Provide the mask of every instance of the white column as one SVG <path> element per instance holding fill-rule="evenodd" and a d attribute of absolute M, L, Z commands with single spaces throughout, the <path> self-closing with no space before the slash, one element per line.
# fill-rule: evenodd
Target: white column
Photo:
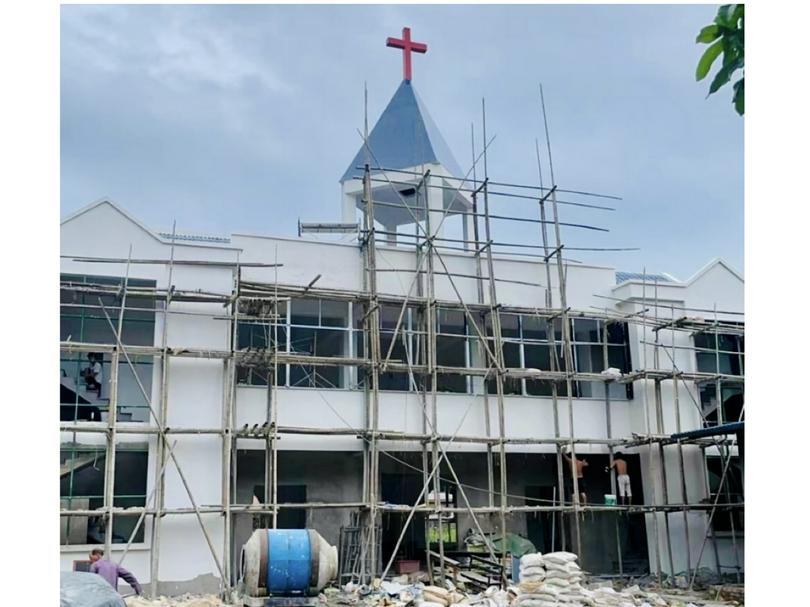
<path fill-rule="evenodd" d="M 357 209 L 355 196 L 344 191 L 342 195 L 342 212 L 341 221 L 345 223 L 353 223 L 357 221 L 356 216 L 357 216 L 356 211 Z"/>
<path fill-rule="evenodd" d="M 440 225 L 442 221 L 443 209 L 443 189 L 430 187 L 434 178 L 433 176 L 429 176 L 427 181 L 428 211 L 430 218 L 430 226 L 431 234 L 442 238 L 444 231 L 444 224 Z"/>
<path fill-rule="evenodd" d="M 384 224 L 384 230 L 389 233 L 385 235 L 385 244 L 392 246 L 397 246 L 397 237 L 396 233 L 397 229 L 397 224 Z"/>
<path fill-rule="evenodd" d="M 474 229 L 474 225 L 475 217 L 472 215 L 461 215 L 463 231 L 463 239 L 468 242 L 464 243 L 464 248 L 471 250 L 475 250 L 475 243 L 469 242 L 473 240 L 475 232 Z M 472 213 L 472 208 L 468 208 L 465 212 Z"/>

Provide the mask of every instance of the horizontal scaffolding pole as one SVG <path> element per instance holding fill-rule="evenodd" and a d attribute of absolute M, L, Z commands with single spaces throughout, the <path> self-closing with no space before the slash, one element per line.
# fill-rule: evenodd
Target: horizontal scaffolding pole
<path fill-rule="evenodd" d="M 610 207 L 559 199 L 556 200 L 557 204 L 559 204 L 609 211 L 615 211 L 615 207 Z M 486 194 L 502 197 L 530 200 L 539 202 L 540 197 L 536 196 L 523 195 L 507 192 L 488 190 Z M 450 191 L 474 194 L 480 190 L 444 186 L 436 184 L 427 187 Z M 402 181 L 377 179 L 371 178 L 371 182 L 412 186 L 412 182 Z M 420 207 L 406 205 L 413 210 L 420 210 Z M 354 180 L 359 180 L 363 177 L 355 177 Z M 375 206 L 378 203 L 374 201 Z M 454 211 L 453 214 L 459 214 Z"/>
<path fill-rule="evenodd" d="M 623 200 L 622 198 L 614 195 L 603 194 L 579 190 L 563 189 L 555 186 L 555 191 L 560 192 L 569 193 L 615 200 Z M 488 180 L 489 184 L 516 188 L 527 189 L 550 192 L 552 188 L 538 186 L 518 184 Z M 372 171 L 378 171 L 398 173 L 422 176 L 424 173 L 376 166 L 369 169 Z M 442 179 L 465 182 L 477 183 L 472 179 L 440 175 Z M 364 169 L 364 167 L 355 167 L 358 169 Z"/>
<path fill-rule="evenodd" d="M 242 281 L 241 294 L 235 297 L 228 295 L 219 295 L 214 299 L 208 295 L 201 295 L 197 292 L 173 291 L 172 300 L 209 302 L 214 301 L 230 303 L 234 300 L 251 300 L 286 301 L 292 298 L 302 297 L 315 299 L 326 298 L 350 302 L 364 302 L 368 300 L 369 295 L 362 291 L 331 288 L 322 288 L 312 287 L 308 291 L 304 285 L 279 285 L 277 289 L 272 283 Z M 592 310 L 567 309 L 569 317 L 619 322 L 625 322 L 652 327 L 658 326 L 652 318 L 634 318 L 638 314 L 605 313 L 600 307 Z M 559 317 L 562 310 L 554 308 L 529 307 L 500 303 L 498 307 L 502 314 L 516 314 L 529 315 L 545 319 Z M 457 300 L 435 299 L 431 301 L 438 307 L 449 309 L 465 309 L 486 314 L 492 313 L 489 304 L 461 303 Z M 381 304 L 401 305 L 407 299 L 404 295 L 380 293 L 377 298 Z M 112 294 L 119 294 L 120 288 L 113 285 L 101 285 L 103 290 L 87 289 L 88 292 Z M 149 293 L 132 293 L 135 295 L 163 300 L 167 294 L 153 290 Z M 427 298 L 413 295 L 407 298 L 409 305 L 427 305 Z M 70 284 L 62 283 L 62 290 L 84 291 L 85 283 Z M 231 318 L 226 315 L 216 314 L 216 318 Z M 152 308 L 134 308 L 145 312 Z M 133 287 L 126 289 L 131 292 Z"/>
<path fill-rule="evenodd" d="M 715 504 L 684 504 L 611 506 L 583 504 L 578 506 L 557 505 L 553 506 L 507 506 L 503 508 L 506 514 L 514 514 L 538 512 L 610 512 L 634 514 L 643 514 L 657 512 L 710 511 L 714 508 L 744 509 L 744 502 Z M 307 502 L 303 503 L 278 503 L 273 507 L 266 507 L 249 504 L 228 506 L 228 511 L 235 514 L 250 514 L 254 515 L 271 514 L 277 510 L 294 509 L 344 509 L 365 510 L 369 508 L 369 504 L 362 502 Z M 411 504 L 393 504 L 381 502 L 376 504 L 376 509 L 393 513 L 414 511 L 428 515 L 445 513 L 450 514 L 493 514 L 502 512 L 502 507 L 496 506 L 448 507 L 438 506 L 433 502 L 415 507 Z M 125 508 L 117 507 L 93 510 L 84 509 L 70 510 L 66 509 L 60 510 L 60 517 L 86 516 L 105 517 L 111 513 L 116 516 L 139 516 L 144 513 L 148 515 L 158 514 L 155 508 L 135 507 Z M 159 516 L 196 514 L 194 508 L 162 508 Z M 221 506 L 199 506 L 197 511 L 201 514 L 223 514 L 226 510 Z"/>
<path fill-rule="evenodd" d="M 283 267 L 283 264 L 253 262 L 192 260 L 164 259 L 137 259 L 94 257 L 65 255 L 60 255 L 61 258 L 84 263 L 102 263 L 160 265 L 202 266 L 228 268 L 228 269 L 240 267 L 245 268 L 270 268 Z"/>
<path fill-rule="evenodd" d="M 370 440 L 372 437 L 380 441 L 399 442 L 410 442 L 422 444 L 441 443 L 475 444 L 496 446 L 501 444 L 514 446 L 519 445 L 566 445 L 572 443 L 580 445 L 606 446 L 630 448 L 648 446 L 653 443 L 673 444 L 677 442 L 702 446 L 712 446 L 722 442 L 730 442 L 734 439 L 721 440 L 699 436 L 678 439 L 670 435 L 635 436 L 623 438 L 577 437 L 568 436 L 537 438 L 506 438 L 502 440 L 496 437 L 414 433 L 383 429 L 376 431 L 345 427 L 340 428 L 283 426 L 261 425 L 257 423 L 252 426 L 248 424 L 231 432 L 235 438 L 264 440 L 271 435 L 338 436 L 351 437 L 361 440 Z M 107 434 L 109 430 L 105 422 L 80 421 L 60 424 L 60 432 Z M 138 422 L 120 422 L 115 431 L 120 434 L 135 435 L 151 435 L 160 433 L 157 427 Z M 165 435 L 220 435 L 224 433 L 221 428 L 165 428 Z"/>

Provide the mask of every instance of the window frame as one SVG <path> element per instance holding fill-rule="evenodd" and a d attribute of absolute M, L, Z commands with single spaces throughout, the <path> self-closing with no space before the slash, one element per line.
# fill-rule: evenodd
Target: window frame
<path fill-rule="evenodd" d="M 118 468 L 122 459 L 118 457 L 126 453 L 143 455 L 142 481 L 144 489 L 144 494 L 116 494 L 113 486 L 113 505 L 120 507 L 115 500 L 139 500 L 143 503 L 128 504 L 128 506 L 145 507 L 148 498 L 151 460 L 148 443 L 119 443 L 115 449 L 115 477 L 118 481 L 126 472 Z M 60 460 L 64 453 L 74 457 L 81 453 L 93 454 L 103 462 L 102 475 L 106 473 L 107 444 L 86 444 L 62 443 L 60 448 Z M 62 495 L 60 478 L 60 510 L 62 501 L 68 501 L 67 510 L 73 509 L 73 500 L 88 499 L 88 509 L 93 509 L 89 504 L 89 500 L 101 500 L 102 506 L 106 499 L 103 478 L 99 479 L 100 484 L 100 493 L 89 495 L 74 495 L 73 488 L 76 470 L 71 470 L 68 474 L 68 494 Z M 73 544 L 69 543 L 70 531 L 70 522 L 72 518 L 87 519 L 88 524 L 93 515 L 74 515 L 59 518 L 66 518 L 66 543 L 62 543 L 60 526 L 60 550 L 76 550 L 94 547 L 103 546 L 105 542 L 92 543 L 86 542 Z M 132 544 L 139 547 L 147 543 L 146 525 L 142 523 L 138 533 Z M 137 515 L 118 514 L 113 519 L 113 527 L 120 518 L 132 519 Z M 129 535 L 121 541 L 113 541 L 113 545 L 121 546 L 127 543 Z M 133 471 L 127 471 L 126 475 L 132 475 Z"/>

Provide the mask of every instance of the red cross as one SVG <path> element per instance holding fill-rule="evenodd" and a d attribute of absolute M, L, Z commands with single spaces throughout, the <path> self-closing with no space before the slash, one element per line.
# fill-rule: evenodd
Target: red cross
<path fill-rule="evenodd" d="M 402 39 L 387 37 L 386 47 L 398 48 L 403 50 L 403 72 L 404 80 L 410 81 L 412 77 L 411 60 L 411 52 L 415 52 L 423 54 L 427 52 L 427 45 L 423 43 L 412 42 L 410 36 L 410 27 L 403 27 L 402 34 Z"/>

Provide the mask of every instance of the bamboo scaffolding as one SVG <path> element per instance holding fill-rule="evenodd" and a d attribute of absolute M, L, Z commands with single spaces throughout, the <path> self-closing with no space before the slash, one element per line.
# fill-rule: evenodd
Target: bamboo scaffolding
<path fill-rule="evenodd" d="M 582 554 L 581 518 L 588 512 L 614 512 L 619 572 L 624 573 L 618 514 L 650 517 L 654 528 L 654 558 L 660 580 L 662 551 L 668 554 L 670 574 L 675 575 L 669 514 L 681 512 L 686 537 L 687 570 L 692 570 L 688 512 L 708 512 L 709 526 L 719 508 L 733 506 L 725 473 L 733 454 L 734 439 L 674 438 L 665 431 L 662 383 L 672 382 L 676 434 L 682 433 L 679 382 L 697 405 L 688 385 L 714 384 L 718 400 L 718 421 L 722 421 L 722 385 L 744 383 L 744 376 L 720 373 L 720 353 L 718 334 L 743 334 L 743 327 L 717 317 L 740 313 L 715 310 L 713 322 L 697 317 L 676 316 L 675 310 L 708 312 L 667 303 L 669 318 L 659 318 L 658 282 L 652 304 L 647 297 L 647 275 L 642 278 L 641 309 L 630 314 L 572 309 L 567 306 L 567 269 L 575 261 L 563 258 L 563 250 L 622 250 L 618 248 L 564 247 L 559 226 L 575 226 L 560 220 L 556 187 L 542 89 L 541 96 L 552 187 L 544 187 L 539 147 L 536 143 L 540 187 L 531 187 L 535 195 L 510 195 L 539 202 L 539 220 L 490 214 L 489 196 L 505 195 L 490 186 L 520 187 L 488 179 L 485 105 L 482 99 L 484 148 L 477 157 L 472 133 L 473 179 L 458 179 L 459 187 L 438 186 L 428 170 L 413 174 L 417 178 L 414 237 L 415 269 L 376 267 L 377 236 L 390 234 L 375 227 L 374 205 L 392 206 L 372 199 L 371 182 L 403 183 L 389 179 L 372 178 L 367 133 L 364 142 L 369 158 L 363 169 L 363 229 L 359 230 L 364 282 L 361 290 L 326 288 L 315 285 L 279 284 L 276 264 L 174 261 L 174 228 L 169 259 L 131 259 L 132 264 L 167 265 L 168 279 L 165 289 L 128 284 L 129 265 L 123 286 L 62 281 L 61 289 L 87 295 L 121 297 L 115 345 L 63 340 L 59 347 L 63 353 L 102 352 L 124 357 L 138 378 L 129 356 L 154 357 L 160 361 L 158 414 L 140 383 L 152 417 L 145 423 L 117 420 L 117 362 L 113 366 L 110 417 L 104 422 L 78 421 L 60 424 L 61 432 L 105 434 L 106 465 L 103 509 L 62 509 L 60 516 L 100 516 L 107 522 L 105 547 L 111 550 L 113 517 L 139 517 L 135 530 L 151 517 L 150 568 L 153 595 L 159 586 L 160 525 L 164 516 L 195 514 L 220 572 L 223 595 L 233 584 L 234 515 L 267 514 L 276 528 L 280 510 L 354 510 L 365 516 L 369 570 L 363 556 L 361 578 L 367 582 L 390 568 L 396 549 L 383 571 L 378 552 L 377 521 L 384 512 L 436 517 L 438 529 L 439 580 L 444 578 L 444 516 L 467 513 L 485 540 L 491 556 L 496 555 L 477 517 L 497 519 L 497 527 L 505 534 L 508 516 L 548 512 L 560 523 L 563 544 Z M 285 436 L 356 437 L 364 453 L 361 501 L 278 503 L 278 448 Z M 342 368 L 343 373 L 365 372 L 363 427 L 303 427 L 278 424 L 279 364 Z M 279 305 L 294 298 L 343 300 L 362 309 L 363 355 L 328 357 L 291 352 L 289 331 L 285 351 L 279 350 Z M 600 446 L 612 461 L 615 448 L 645 450 L 649 457 L 653 504 L 618 506 L 581 503 L 574 459 L 580 445 Z M 192 507 L 165 507 L 165 471 L 170 458 L 177 464 L 168 436 L 219 435 L 222 447 L 221 504 L 197 504 L 178 465 Z M 177 358 L 222 360 L 222 420 L 219 427 L 167 427 L 171 359 Z M 617 378 L 575 370 L 571 319 L 594 319 L 602 322 L 602 367 L 608 368 L 608 326 L 612 321 L 635 325 L 642 332 L 643 366 Z M 144 507 L 123 508 L 114 506 L 115 444 L 118 436 L 155 435 L 154 488 Z M 551 396 L 530 398 L 552 404 L 553 417 L 552 437 L 510 438 L 506 428 L 504 381 L 542 380 L 551 382 Z M 556 455 L 558 492 L 550 504 L 529 505 L 530 498 L 508 493 L 507 449 L 531 445 Z M 505 367 L 501 315 L 528 314 L 546 321 L 549 353 L 550 370 L 542 370 Z M 383 503 L 380 494 L 380 455 L 391 456 L 389 449 L 410 447 L 422 453 L 423 494 L 432 486 L 433 499 L 413 504 Z M 464 376 L 471 401 L 483 404 L 485 433 L 479 437 L 439 431 L 438 379 L 442 375 Z M 423 421 L 420 433 L 379 427 L 380 371 L 407 373 L 412 392 L 421 400 Z M 704 448 L 716 445 L 725 461 L 721 487 L 711 505 L 689 502 L 683 447 Z M 168 346 L 168 318 L 175 314 L 189 314 L 229 322 L 227 349 Z M 265 454 L 265 504 L 238 504 L 236 471 L 238 441 L 262 441 Z M 122 346 L 121 334 L 125 312 L 151 309 L 127 305 L 127 296 L 163 303 L 160 346 Z M 265 418 L 237 429 L 237 368 L 269 368 Z M 614 438 L 610 386 L 640 384 L 647 434 Z M 574 426 L 574 382 L 602 383 L 606 426 L 605 437 L 577 436 Z M 495 246 L 540 250 L 545 283 L 507 280 L 495 276 Z M 463 311 L 467 324 L 465 368 L 439 365 L 436 340 L 457 335 L 441 332 L 437 317 L 443 309 Z M 430 207 L 430 190 L 471 193 L 472 212 L 453 213 L 472 220 L 473 233 L 456 240 L 438 236 L 450 209 Z M 174 265 L 195 265 L 234 272 L 231 293 L 175 289 L 171 279 Z M 450 460 L 448 446 L 467 444 L 487 452 L 487 487 L 463 484 Z M 493 240 L 492 219 L 527 220 L 540 226 L 541 246 Z M 514 283 L 543 289 L 543 308 L 499 303 L 496 283 Z M 238 331 L 241 322 L 272 323 L 272 348 L 239 350 Z M 716 353 L 715 373 L 683 371 L 675 363 L 676 351 Z M 458 242 L 476 263 L 473 275 L 449 271 L 442 242 Z M 378 292 L 377 272 L 412 273 L 411 285 L 400 295 Z M 402 306 L 387 352 L 381 352 L 380 311 L 383 305 Z M 209 539 L 201 514 L 222 514 L 225 522 L 221 557 Z M 670 500 L 666 466 L 670 444 L 677 453 L 680 500 Z M 675 345 L 676 334 L 714 333 L 715 349 Z M 209 314 L 170 309 L 173 302 L 219 303 L 228 311 Z M 241 313 L 239 304 L 248 300 L 266 301 L 274 310 L 270 316 Z M 274 268 L 274 282 L 243 280 L 241 269 Z M 569 431 L 560 431 L 558 383 L 565 382 Z M 492 436 L 487 381 L 494 382 L 498 420 L 497 435 Z M 463 507 L 443 504 L 443 482 L 458 487 Z M 456 280 L 475 279 L 477 295 L 472 303 L 461 296 Z M 436 277 L 444 277 L 457 299 L 441 300 L 436 297 Z M 121 258 L 62 256 L 79 263 L 124 264 Z M 657 449 L 661 470 L 663 500 L 657 500 L 652 458 Z M 469 489 L 487 493 L 487 506 L 473 506 L 467 496 Z M 391 359 L 397 338 L 406 346 L 406 360 Z M 573 461 L 566 473 L 560 452 L 566 445 Z M 555 265 L 559 304 L 555 308 L 551 264 Z M 572 501 L 565 500 L 565 474 L 571 474 Z M 717 540 L 709 528 L 695 567 L 699 566 L 707 542 Z M 99 309 L 111 321 L 101 300 L 101 306 L 62 304 L 68 307 Z M 652 381 L 655 433 L 647 392 Z M 665 352 L 673 362 L 662 369 L 658 352 Z M 664 515 L 665 537 L 658 534 L 658 513 Z M 664 329 L 673 335 L 670 345 L 658 339 Z M 483 180 L 478 182 L 475 166 L 483 159 Z M 411 308 L 418 327 L 405 327 Z M 523 498 L 528 505 L 509 505 L 509 497 Z M 545 230 L 555 227 L 553 251 Z M 653 350 L 653 366 L 646 366 L 647 347 Z M 731 542 L 739 560 L 733 518 Z M 439 475 L 443 462 L 451 477 Z M 639 302 L 608 297 L 619 304 Z M 484 239 L 479 233 L 479 219 L 484 222 Z M 555 335 L 557 321 L 561 327 L 561 340 Z M 494 464 L 500 469 L 496 489 Z M 489 317 L 491 336 L 484 330 Z M 570 520 L 570 536 L 563 527 Z M 645 338 L 653 330 L 654 342 Z"/>

